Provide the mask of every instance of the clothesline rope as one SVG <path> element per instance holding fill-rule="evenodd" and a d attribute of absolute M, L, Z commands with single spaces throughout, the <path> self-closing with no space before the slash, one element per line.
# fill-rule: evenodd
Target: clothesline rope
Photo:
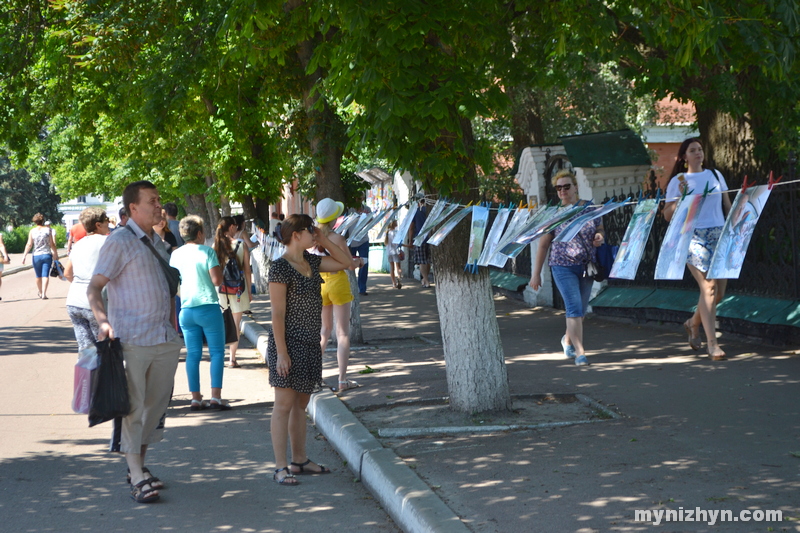
<path fill-rule="evenodd" d="M 712 189 L 708 194 L 709 196 L 718 194 L 739 192 L 743 188 L 737 188 L 724 191 L 717 191 Z M 773 187 L 777 187 L 796 183 L 800 183 L 800 179 L 797 179 L 789 181 L 782 181 L 773 183 Z M 429 195 L 422 197 L 427 205 L 434 205 L 438 199 Z M 602 207 L 604 204 L 600 203 L 587 206 L 587 209 L 594 209 Z M 641 202 L 638 200 L 631 200 L 624 203 L 623 205 L 636 205 Z M 659 201 L 671 202 L 679 200 L 680 196 L 671 199 L 661 198 Z M 399 207 L 407 206 L 412 202 L 417 200 L 413 198 Z M 506 207 L 490 207 L 490 210 L 494 210 L 505 209 Z M 747 188 L 751 188 L 757 185 L 768 185 L 766 184 L 749 185 Z M 459 208 L 464 208 L 468 205 L 459 204 Z M 539 208 L 539 204 L 529 208 L 534 209 Z M 643 198 L 642 201 L 655 199 L 653 198 Z M 695 191 L 693 194 L 701 194 Z M 513 207 L 510 204 L 508 207 Z"/>

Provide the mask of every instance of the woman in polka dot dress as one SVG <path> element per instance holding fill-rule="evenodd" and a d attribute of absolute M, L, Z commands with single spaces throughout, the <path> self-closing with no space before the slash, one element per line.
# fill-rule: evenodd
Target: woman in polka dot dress
<path fill-rule="evenodd" d="M 331 244 L 327 237 L 315 231 L 313 219 L 306 215 L 291 215 L 282 222 L 281 239 L 287 250 L 282 257 L 272 263 L 268 276 L 272 316 L 272 331 L 269 336 L 268 349 L 269 382 L 275 389 L 275 398 L 271 421 L 271 433 L 276 465 L 273 479 L 281 485 L 298 485 L 295 474 L 323 474 L 331 471 L 311 461 L 306 454 L 306 408 L 311 395 L 322 383 L 322 354 L 320 346 L 321 313 L 322 303 L 320 286 L 323 281 L 319 272 L 332 272 L 352 268 L 353 261 L 350 254 Z M 331 256 L 322 257 L 310 254 L 305 250 L 320 245 L 331 251 Z M 287 436 L 291 443 L 292 463 L 287 463 Z"/>

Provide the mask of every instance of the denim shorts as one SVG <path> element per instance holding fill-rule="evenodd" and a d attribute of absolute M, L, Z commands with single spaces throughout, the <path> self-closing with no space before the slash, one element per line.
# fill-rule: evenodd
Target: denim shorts
<path fill-rule="evenodd" d="M 33 269 L 37 278 L 43 278 L 48 277 L 51 269 L 53 258 L 51 254 L 44 254 L 40 255 L 33 255 Z"/>
<path fill-rule="evenodd" d="M 584 277 L 585 265 L 560 266 L 555 265 L 551 266 L 553 278 L 560 293 L 565 303 L 567 318 L 573 318 L 585 316 L 593 282 L 593 278 Z"/>

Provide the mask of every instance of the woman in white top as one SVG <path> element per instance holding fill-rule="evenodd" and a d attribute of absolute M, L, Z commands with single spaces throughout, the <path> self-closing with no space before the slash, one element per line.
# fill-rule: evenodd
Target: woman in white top
<path fill-rule="evenodd" d="M 29 232 L 28 240 L 25 247 L 22 263 L 24 266 L 29 251 L 33 248 L 33 267 L 35 272 L 37 289 L 37 297 L 43 299 L 47 299 L 46 293 L 49 283 L 49 275 L 53 260 L 58 257 L 53 231 L 50 227 L 44 225 L 44 216 L 40 213 L 36 213 L 32 220 L 35 225 Z"/>
<path fill-rule="evenodd" d="M 711 280 L 706 277 L 712 257 L 721 233 L 725 218 L 731 207 L 730 199 L 727 193 L 728 187 L 724 178 L 717 170 L 703 169 L 704 153 L 700 139 L 692 138 L 685 140 L 680 146 L 676 163 L 671 174 L 672 178 L 668 185 L 666 195 L 667 200 L 663 212 L 666 219 L 671 220 L 677 205 L 677 199 L 685 191 L 701 193 L 707 189 L 719 194 L 709 194 L 704 202 L 696 222 L 687 260 L 687 267 L 699 285 L 700 295 L 696 312 L 684 325 L 691 348 L 697 351 L 701 346 L 700 329 L 701 323 L 705 332 L 709 357 L 715 361 L 725 360 L 725 354 L 717 342 L 715 329 L 716 315 L 716 306 L 723 299 L 727 280 Z"/>
<path fill-rule="evenodd" d="M 64 275 L 71 284 L 67 297 L 66 304 L 68 314 L 72 322 L 79 350 L 89 347 L 96 342 L 99 331 L 99 326 L 90 307 L 87 296 L 87 290 L 103 245 L 109 232 L 109 218 L 101 207 L 88 207 L 81 212 L 79 219 L 87 231 L 87 235 L 73 246 L 71 253 L 64 266 Z"/>

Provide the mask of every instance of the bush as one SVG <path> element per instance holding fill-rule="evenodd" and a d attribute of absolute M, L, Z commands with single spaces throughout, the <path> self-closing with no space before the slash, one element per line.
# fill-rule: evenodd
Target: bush
<path fill-rule="evenodd" d="M 8 253 L 23 253 L 25 245 L 27 242 L 29 231 L 33 228 L 33 224 L 26 226 L 20 226 L 14 229 L 10 232 L 2 232 L 4 244 Z M 56 247 L 61 248 L 66 246 L 67 237 L 65 227 L 61 225 L 56 225 L 51 227 L 55 230 L 56 238 Z"/>

